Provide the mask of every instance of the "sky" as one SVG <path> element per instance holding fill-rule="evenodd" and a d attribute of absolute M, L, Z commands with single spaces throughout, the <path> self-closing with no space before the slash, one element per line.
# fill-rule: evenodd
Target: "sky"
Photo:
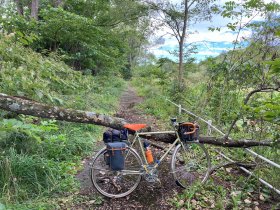
<path fill-rule="evenodd" d="M 190 29 L 193 33 L 189 35 L 186 39 L 187 44 L 196 44 L 198 53 L 193 55 L 198 61 L 204 60 L 206 58 L 211 56 L 214 57 L 219 55 L 220 53 L 225 52 L 233 48 L 233 41 L 235 41 L 237 36 L 237 32 L 232 31 L 226 27 L 227 22 L 237 21 L 235 20 L 225 19 L 218 15 L 214 15 L 211 22 L 207 21 L 201 22 L 191 26 Z M 166 57 L 171 59 L 177 62 L 177 57 L 169 53 L 171 51 L 178 48 L 178 41 L 175 39 L 176 38 L 166 34 L 171 32 L 169 28 L 164 28 L 156 32 L 156 36 L 154 37 L 154 41 L 160 39 L 157 43 L 161 44 L 155 44 L 149 48 L 149 52 L 153 53 L 157 58 Z M 247 30 L 243 30 L 239 36 L 241 38 L 250 36 L 251 31 Z M 215 31 L 213 32 L 208 30 L 209 27 L 221 27 L 221 31 Z M 258 14 L 254 19 L 254 21 L 258 21 L 262 19 Z M 243 25 L 248 22 L 249 18 L 247 18 L 242 21 Z M 221 0 L 218 4 L 222 5 L 224 0 Z M 178 0 L 172 0 L 175 1 L 180 1 Z"/>

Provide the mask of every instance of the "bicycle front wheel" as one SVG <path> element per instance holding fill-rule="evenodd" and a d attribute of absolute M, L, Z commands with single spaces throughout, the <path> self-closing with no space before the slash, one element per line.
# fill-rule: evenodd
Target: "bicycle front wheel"
<path fill-rule="evenodd" d="M 141 180 L 141 173 L 142 161 L 139 155 L 134 149 L 130 148 L 126 149 L 125 160 L 125 170 L 115 171 L 111 170 L 105 157 L 106 153 L 106 148 L 104 148 L 98 152 L 94 158 L 92 164 L 90 172 L 91 172 L 90 176 L 93 184 L 96 189 L 103 195 L 107 197 L 114 198 L 118 198 L 123 197 L 128 195 L 136 189 Z"/>
<path fill-rule="evenodd" d="M 174 178 L 178 186 L 185 188 L 197 182 L 203 183 L 208 179 L 211 166 L 210 158 L 208 153 L 206 149 L 202 144 L 194 142 L 188 142 L 186 143 L 178 144 L 175 149 L 172 156 L 171 165 L 171 170 Z"/>

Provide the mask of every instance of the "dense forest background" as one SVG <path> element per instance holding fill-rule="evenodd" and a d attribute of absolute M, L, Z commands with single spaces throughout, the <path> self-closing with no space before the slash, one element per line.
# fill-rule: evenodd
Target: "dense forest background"
<path fill-rule="evenodd" d="M 87 1 L 83 0 L 0 0 L 0 92 L 6 94 L 52 105 L 113 115 L 118 108 L 119 97 L 127 85 L 132 85 L 145 100 L 138 108 L 157 118 L 161 127 L 166 129 L 170 117 L 176 115 L 176 108 L 165 101 L 165 97 L 212 121 L 234 139 L 248 139 L 277 141 L 280 137 L 280 26 L 279 5 L 275 2 L 266 3 L 260 0 L 232 1 L 224 2 L 214 1 L 183 1 L 177 4 L 172 1 L 102 0 Z M 1 110 L 0 134 L 0 209 L 58 209 L 62 198 L 75 194 L 80 187 L 74 175 L 82 168 L 82 159 L 91 155 L 94 143 L 100 139 L 103 129 L 97 126 L 43 119 L 35 117 L 21 115 Z M 227 27 L 237 35 L 232 48 L 216 57 L 209 57 L 201 61 L 196 60 L 193 55 L 197 52 L 196 46 L 188 44 L 189 25 L 211 20 L 212 15 L 219 15 L 229 20 Z M 273 192 L 261 186 L 255 178 L 242 178 L 235 180 L 237 193 L 228 195 L 224 188 L 215 188 L 213 183 L 205 187 L 197 186 L 170 199 L 170 203 L 176 208 L 191 208 L 194 204 L 190 202 L 198 191 L 204 196 L 208 194 L 227 202 L 219 204 L 219 208 L 244 208 L 252 203 L 247 201 L 248 194 L 257 191 L 262 202 L 269 202 L 277 197 Z M 171 53 L 179 59 L 173 60 L 167 57 L 159 58 L 149 52 L 152 41 L 162 27 L 168 27 L 178 42 L 178 49 Z M 267 166 L 246 154 L 243 149 L 225 150 L 236 160 L 245 161 L 250 160 L 258 163 L 254 173 L 270 181 L 275 187 L 280 188 L 279 169 Z M 279 164 L 280 147 L 276 145 L 270 148 L 254 148 L 258 152 Z M 240 37 L 241 30 L 250 30 L 250 36 Z M 224 171 L 220 171 L 217 175 L 231 182 Z M 181 115 L 182 120 L 197 120 L 185 115 Z M 256 14 L 262 17 L 262 21 L 253 21 Z M 209 21 L 209 30 L 220 30 L 220 28 L 213 28 Z M 244 16 L 249 20 L 244 23 Z M 78 198 L 70 201 L 79 202 Z M 201 208 L 205 207 L 201 201 Z M 95 200 L 102 202 L 100 198 Z"/>

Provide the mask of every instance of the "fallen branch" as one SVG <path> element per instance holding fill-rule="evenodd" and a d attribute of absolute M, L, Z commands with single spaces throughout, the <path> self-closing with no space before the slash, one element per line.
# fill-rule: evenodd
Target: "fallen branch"
<path fill-rule="evenodd" d="M 248 169 L 249 168 L 251 169 L 256 167 L 256 164 L 252 163 L 248 163 L 234 162 L 225 162 L 227 163 L 223 163 L 215 166 L 210 169 L 209 174 L 211 174 L 215 171 L 223 167 L 225 168 L 234 166 L 243 167 Z"/>
<path fill-rule="evenodd" d="M 72 122 L 85 123 L 99 125 L 116 129 L 120 129 L 124 127 L 122 126 L 127 123 L 124 119 L 91 112 L 71 109 L 67 109 L 55 106 L 51 106 L 34 101 L 22 98 L 11 96 L 4 94 L 0 93 L 0 108 L 9 111 L 19 114 L 23 114 L 28 115 L 39 117 L 59 120 Z M 277 142 L 267 141 L 241 140 L 236 141 L 225 138 L 208 137 L 202 136 L 199 138 L 199 142 L 203 144 L 210 144 L 218 146 L 227 147 L 242 147 L 265 146 L 272 146 L 277 143 L 278 145 L 279 139 Z M 165 134 L 157 134 L 156 136 L 152 136 L 152 139 L 168 143 L 172 143 L 175 139 L 175 135 Z M 149 127 L 144 130 L 148 131 L 152 129 Z"/>
<path fill-rule="evenodd" d="M 210 137 L 202 136 L 199 138 L 199 142 L 203 144 L 211 144 L 216 146 L 231 147 L 242 147 L 244 148 L 258 146 L 272 146 L 279 143 L 279 140 L 275 142 L 268 140 L 258 141 L 251 139 L 253 140 L 244 139 L 236 140 L 232 140 L 224 138 Z"/>
<path fill-rule="evenodd" d="M 256 89 L 254 90 L 249 93 L 246 97 L 243 102 L 244 105 L 248 105 L 246 104 L 248 103 L 250 98 L 256 93 L 265 92 L 271 92 L 276 91 L 280 92 L 280 87 L 262 87 L 264 88 Z M 228 138 L 233 128 L 240 117 L 241 115 L 241 114 L 240 112 L 236 118 L 235 118 L 231 124 L 229 129 L 226 135 L 225 134 L 225 138 Z"/>
<path fill-rule="evenodd" d="M 220 138 L 216 137 L 200 136 L 199 138 L 199 142 L 203 144 L 209 144 L 217 146 L 228 147 L 233 147 L 244 148 L 258 146 L 272 146 L 278 144 L 279 144 L 280 141 L 279 140 L 275 141 L 267 140 L 260 141 L 244 139 L 238 140 L 234 140 L 223 138 L 225 137 Z M 175 135 L 169 134 L 157 134 L 153 136 L 147 136 L 147 138 L 152 139 L 156 141 L 161 141 L 167 143 L 172 143 L 176 140 Z"/>
<path fill-rule="evenodd" d="M 165 147 L 164 147 L 158 144 L 153 141 L 146 140 L 148 143 L 155 147 L 159 149 L 164 150 L 167 148 Z"/>

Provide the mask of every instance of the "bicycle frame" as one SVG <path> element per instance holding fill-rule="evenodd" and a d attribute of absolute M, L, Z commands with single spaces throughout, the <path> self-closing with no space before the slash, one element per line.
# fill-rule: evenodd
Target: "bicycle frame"
<path fill-rule="evenodd" d="M 130 147 L 134 147 L 133 146 L 137 140 L 138 141 L 141 151 L 143 157 L 145 162 L 143 166 L 146 171 L 147 172 L 148 172 L 157 168 L 160 164 L 166 157 L 170 151 L 174 148 L 177 143 L 182 143 L 182 142 L 177 131 L 163 131 L 161 132 L 136 132 L 133 139 Z M 145 155 L 143 144 L 141 141 L 141 136 L 154 135 L 156 134 L 175 134 L 177 138 L 176 139 L 163 155 L 161 156 L 159 160 L 157 160 L 150 170 L 146 167 L 149 165 L 147 159 Z"/>
<path fill-rule="evenodd" d="M 166 158 L 168 154 L 172 153 L 170 168 L 170 172 L 178 185 L 185 188 L 187 186 L 197 179 L 200 181 L 205 182 L 209 175 L 209 169 L 211 168 L 211 164 L 208 153 L 204 146 L 199 143 L 199 140 L 194 140 L 193 136 L 186 136 L 195 133 L 197 129 L 196 125 L 192 123 L 176 123 L 176 120 L 172 119 L 171 120 L 174 130 L 172 131 L 144 132 L 137 131 L 146 126 L 142 124 L 128 124 L 125 128 L 136 131 L 134 135 L 127 143 L 127 149 L 123 154 L 125 158 L 123 170 L 112 170 L 110 164 L 106 156 L 107 149 L 105 147 L 98 152 L 93 159 L 91 171 L 91 179 L 93 184 L 99 192 L 105 196 L 113 198 L 118 198 L 126 196 L 136 189 L 142 178 L 149 182 L 160 182 L 158 170 L 157 169 L 162 162 Z M 156 135 L 157 134 L 170 134 L 175 135 L 176 139 L 166 150 L 162 156 L 157 160 L 149 164 L 144 147 L 143 141 L 146 136 Z M 139 145 L 138 152 L 133 147 L 138 140 Z M 199 145 L 193 147 L 193 143 Z M 199 160 L 195 161 L 196 157 Z"/>

